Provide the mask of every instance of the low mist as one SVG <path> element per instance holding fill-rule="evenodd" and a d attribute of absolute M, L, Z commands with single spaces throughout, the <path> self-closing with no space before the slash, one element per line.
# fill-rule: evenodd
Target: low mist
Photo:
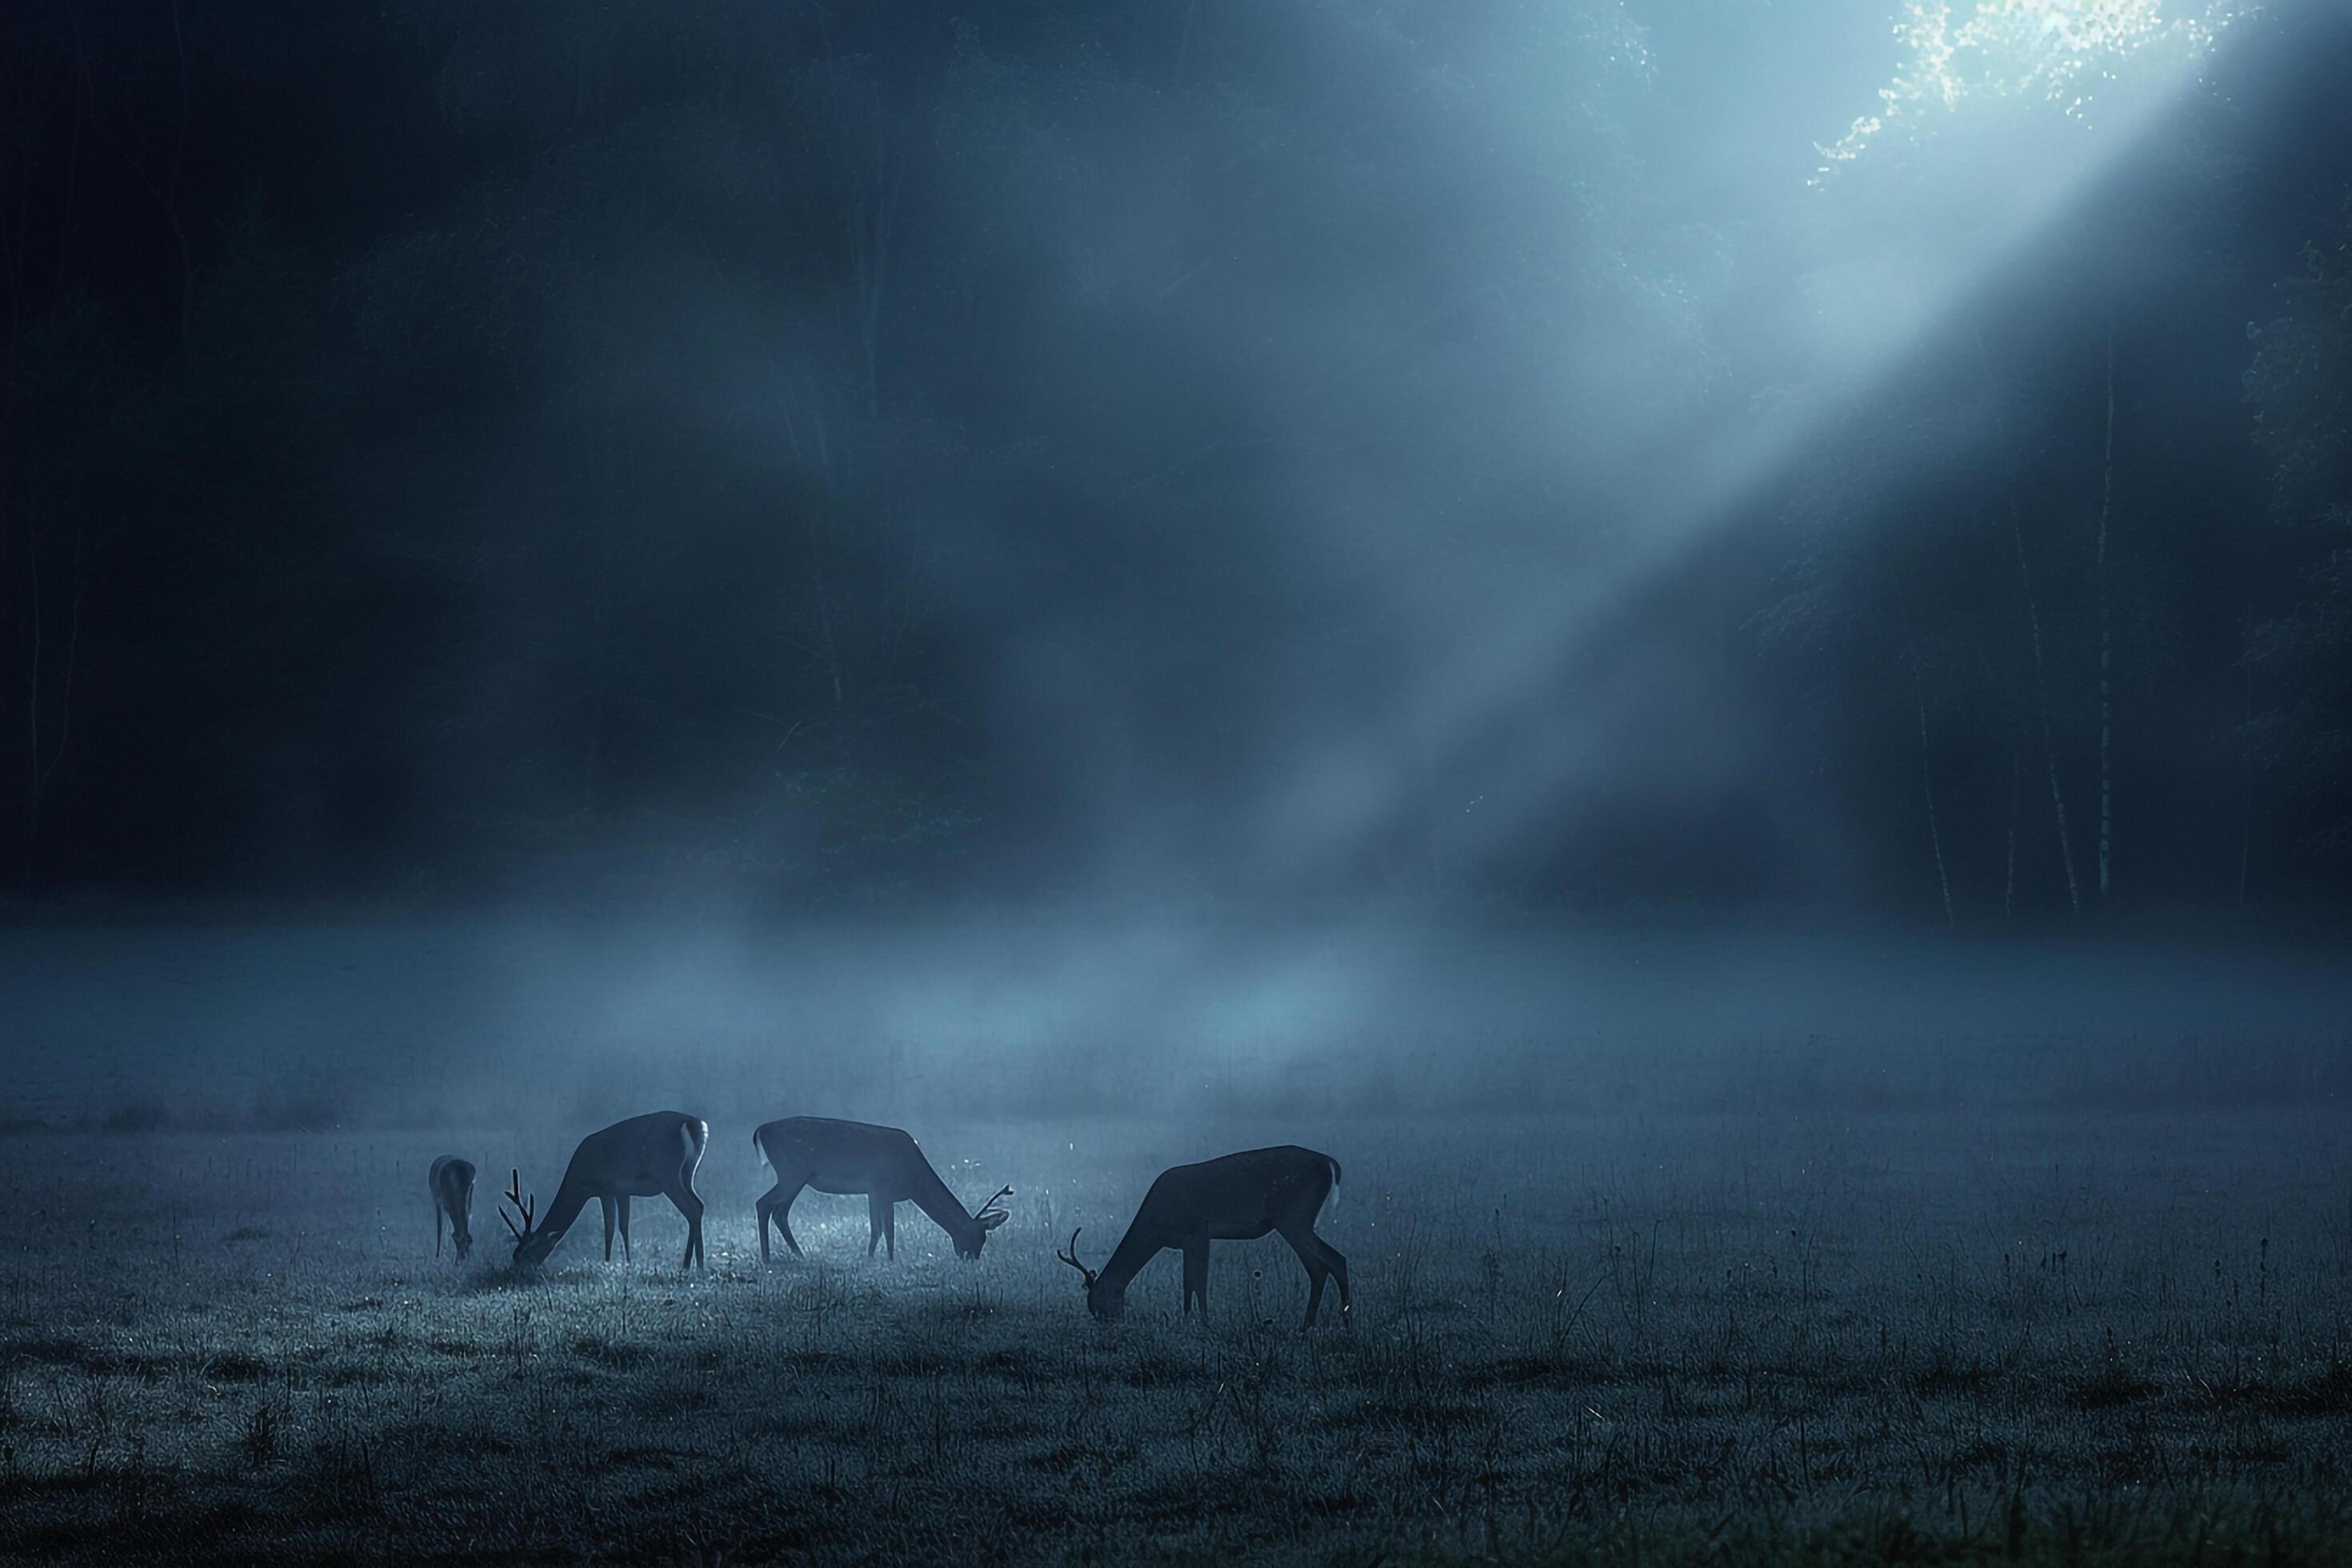
<path fill-rule="evenodd" d="M 0 1034 L 40 1046 L 19 1056 L 13 1114 L 39 1126 L 138 1130 L 591 1127 L 656 1103 L 703 1114 L 731 1144 L 771 1116 L 814 1113 L 902 1121 L 1129 1117 L 1213 1132 L 1220 1121 L 1317 1123 L 1458 1117 L 1929 1113 L 2303 1103 L 2352 1088 L 2352 976 L 2326 955 L 2142 942 L 2074 945 L 1585 926 L 1448 930 L 1393 921 L 1297 931 L 1006 920 L 985 927 L 750 929 L 695 924 L 583 926 L 507 919 L 51 931 L 16 939 L 0 971 Z"/>

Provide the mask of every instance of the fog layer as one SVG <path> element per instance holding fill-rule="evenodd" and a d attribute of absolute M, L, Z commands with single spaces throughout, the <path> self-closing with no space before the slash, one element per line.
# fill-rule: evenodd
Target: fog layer
<path fill-rule="evenodd" d="M 806 930 L 498 923 L 184 927 L 22 934 L 0 952 L 0 1037 L 13 1045 L 12 1119 L 56 1127 L 593 1126 L 658 1104 L 702 1113 L 732 1143 L 769 1117 L 806 1112 L 902 1122 L 1116 1114 L 1177 1122 L 1569 1112 L 1910 1110 L 2304 1101 L 2352 1089 L 2352 974 L 2328 958 L 2140 944 L 2079 947 L 1562 928 L 1445 933 L 1389 923 L 1297 933 L 1010 922 L 982 929 Z"/>

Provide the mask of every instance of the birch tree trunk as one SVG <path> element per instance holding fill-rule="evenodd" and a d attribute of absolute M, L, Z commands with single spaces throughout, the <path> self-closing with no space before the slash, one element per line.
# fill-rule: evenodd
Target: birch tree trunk
<path fill-rule="evenodd" d="M 2072 911 L 2079 916 L 2082 906 L 2080 885 L 2072 854 L 2070 828 L 2055 760 L 2053 730 L 2050 719 L 2041 622 L 2029 564 L 2023 543 L 2021 517 L 2012 499 L 2010 506 L 2022 603 L 2027 616 L 2035 686 L 2035 700 L 2060 850 Z"/>
<path fill-rule="evenodd" d="M 1906 595 L 1898 586 L 1898 603 L 1902 617 L 1906 656 L 1912 676 L 1920 755 L 1921 778 L 1927 824 L 1943 909 L 1948 929 L 1956 928 L 1956 919 L 1934 790 L 1927 701 Z"/>
<path fill-rule="evenodd" d="M 812 466 L 820 479 L 821 502 L 806 510 L 805 526 L 811 561 L 810 576 L 813 601 L 819 625 L 819 647 L 809 651 L 824 669 L 837 719 L 845 718 L 846 703 L 842 654 L 835 633 L 833 596 L 826 569 L 835 545 L 831 516 L 843 481 L 820 392 L 811 384 L 807 418 L 814 450 L 803 447 L 798 422 L 793 419 L 788 403 L 784 411 L 784 426 L 794 461 Z"/>
<path fill-rule="evenodd" d="M 2116 413 L 2114 339 L 2111 326 L 2107 341 L 2105 379 L 2105 425 L 2102 503 L 2096 541 L 2095 569 L 2099 643 L 2098 681 L 2100 806 L 2097 859 L 2097 891 L 2103 904 L 2111 891 L 2112 754 L 2111 679 L 2113 643 L 2107 575 L 2108 546 L 2115 473 L 2114 452 Z"/>
<path fill-rule="evenodd" d="M 2081 913 L 2081 889 L 2072 853 L 2070 827 L 2055 761 L 2054 739 L 2050 716 L 2041 620 L 2023 539 L 2021 515 L 2013 492 L 2007 497 L 2022 605 L 2028 624 L 2036 709 L 2062 861 L 2073 913 Z M 1979 362 L 1986 364 L 1987 391 L 1993 400 L 1991 409 L 1995 428 L 2006 436 L 2007 422 L 2000 411 L 1998 386 L 1993 383 L 1980 335 L 1975 342 Z"/>
<path fill-rule="evenodd" d="M 2016 879 L 2018 819 L 2021 793 L 2021 758 L 2012 734 L 2011 748 L 2011 784 L 2006 839 L 2006 861 L 2002 913 L 2006 921 L 2013 916 Z"/>
<path fill-rule="evenodd" d="M 2252 612 L 2250 605 L 2245 617 L 2244 649 L 2241 658 L 2242 688 L 2241 760 L 2242 781 L 2240 865 L 2238 870 L 2236 900 L 2239 910 L 2246 906 L 2250 876 L 2252 829 L 2254 798 L 2254 767 L 2252 744 Z"/>

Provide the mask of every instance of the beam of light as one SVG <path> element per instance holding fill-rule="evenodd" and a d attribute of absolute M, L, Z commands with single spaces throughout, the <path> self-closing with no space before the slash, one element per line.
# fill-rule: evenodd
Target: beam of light
<path fill-rule="evenodd" d="M 1857 226 L 1832 237 L 1843 261 L 1791 282 L 1800 364 L 1759 379 L 1803 381 L 1808 392 L 1729 420 L 1654 372 L 1661 337 L 1649 321 L 1626 321 L 1561 347 L 1558 385 L 1526 400 L 1539 407 L 1619 409 L 1605 445 L 1612 477 L 1643 480 L 1640 516 L 1601 558 L 1581 563 L 1546 596 L 1518 592 L 1484 626 L 1447 626 L 1410 574 L 1384 562 L 1359 519 L 1398 503 L 1375 493 L 1374 464 L 1352 474 L 1341 445 L 1320 452 L 1311 439 L 1370 375 L 1409 376 L 1419 347 L 1447 331 L 1496 279 L 1460 279 L 1434 310 L 1398 310 L 1381 333 L 1354 336 L 1343 300 L 1308 332 L 1272 320 L 1223 322 L 1235 342 L 1350 342 L 1322 370 L 1304 371 L 1265 350 L 1263 390 L 1283 437 L 1180 441 L 1137 474 L 1129 491 L 1156 487 L 1245 445 L 1293 458 L 1312 548 L 1344 559 L 1335 570 L 1365 587 L 1356 613 L 1404 628 L 1441 652 L 1361 724 L 1303 734 L 1274 762 L 1241 827 L 1244 847 L 1269 891 L 1306 891 L 1428 809 L 1427 785 L 1507 717 L 1538 710 L 1533 698 L 1606 631 L 1644 585 L 1709 543 L 1851 407 L 1989 292 L 1990 284 L 2064 218 L 2176 103 L 2195 76 L 2192 50 L 2117 104 L 2101 103 L 2017 164 L 1985 171 L 1953 196 L 1952 221 L 1934 235 Z M 1426 975 L 1411 946 L 1334 930 L 1268 942 L 1173 922 L 1144 931 L 1090 929 L 1076 942 L 972 979 L 966 965 L 915 963 L 876 995 L 859 1025 L 965 1059 L 1016 1061 L 1006 1047 L 1077 1044 L 1142 1058 L 1164 1047 L 1247 1046 L 1265 1058 L 1299 1057 L 1370 1029 L 1391 1037 L 1401 1020 L 1402 974 Z M 1595 751 L 1607 721 L 1591 706 L 1545 716 L 1554 734 L 1515 753 L 1510 773 L 1449 829 L 1473 853 L 1507 844 L 1557 805 L 1559 783 L 1611 771 Z M 1560 459 L 1520 408 L 1508 455 L 1534 470 Z M 1475 494 L 1459 509 L 1467 531 L 1447 547 L 1480 550 Z M 1863 142 L 1903 130 L 1903 115 L 1889 102 Z M 1199 285 L 1157 272 L 1148 294 L 1155 300 Z M 1804 201 L 1802 142 L 1792 146 L 1790 201 Z M 1942 105 L 1954 95 L 1939 79 L 1922 97 Z M 1559 251 L 1575 251 L 1565 220 Z M 1653 395 L 1622 397 L 1629 382 Z M 1353 489 L 1335 500 L 1325 483 Z"/>
<path fill-rule="evenodd" d="M 2203 65 L 2204 48 L 2184 50 L 2092 117 L 2069 101 L 2067 135 L 2042 139 L 2035 158 L 1995 172 L 1939 234 L 1856 227 L 1836 237 L 1846 258 L 1804 279 L 1801 366 L 1781 367 L 1807 393 L 1759 406 L 1733 422 L 1690 399 L 1622 432 L 1615 458 L 1650 485 L 1643 515 L 1603 560 L 1584 564 L 1549 597 L 1520 596 L 1499 619 L 1436 641 L 1444 655 L 1386 702 L 1376 721 L 1340 734 L 1308 734 L 1272 768 L 1272 779 L 1244 825 L 1245 847 L 1274 892 L 1305 890 L 1429 809 L 1426 783 L 1508 717 L 1540 710 L 1533 699 L 1610 628 L 1642 589 L 1713 543 L 1755 497 L 1827 437 L 1838 420 L 1990 295 L 1995 281 L 2038 244 L 2063 233 L 2069 216 L 2186 97 Z M 1275 1058 L 1341 1045 L 1357 1030 L 1391 1028 L 1384 980 L 1418 962 L 1390 941 L 1331 932 L 1248 947 L 1163 936 L 1153 962 L 1060 994 L 1037 1026 L 1112 1039 L 1143 1011 L 1156 1038 L 1262 1042 Z M 1510 777 L 1454 816 L 1449 851 L 1475 857 L 1507 847 L 1559 804 L 1562 784 L 1610 774 L 1612 760 L 1595 754 L 1610 716 L 1586 709 L 1543 715 L 1551 737 L 1515 751 Z M 1419 584 L 1375 566 L 1358 574 L 1386 596 L 1370 607 L 1405 626 L 1428 624 Z M 1564 347 L 1591 363 L 1639 363 L 1643 342 Z M 1316 534 L 1318 549 L 1367 548 L 1344 522 Z M 1571 385 L 1566 404 L 1606 391 Z M 1864 139 L 1889 133 L 1881 115 Z"/>
<path fill-rule="evenodd" d="M 1752 497 L 1823 437 L 1833 418 L 1906 364 L 1922 344 L 1965 315 L 2036 242 L 2062 232 L 2068 216 L 2179 102 L 2198 78 L 2204 48 L 2181 49 L 2130 95 L 2069 135 L 2041 139 L 2038 160 L 2000 171 L 1998 184 L 1939 236 L 1850 233 L 1850 258 L 1813 279 L 1811 395 L 1726 431 L 1703 410 L 1632 438 L 1639 469 L 1656 478 L 1654 502 L 1612 561 L 1583 570 L 1570 591 L 1454 643 L 1448 657 L 1397 699 L 1383 727 L 1297 758 L 1258 813 L 1253 842 L 1264 862 L 1300 879 L 1312 877 L 1394 826 L 1416 808 L 1430 752 L 1454 757 L 1507 714 L 1528 710 L 1534 690 L 1555 679 L 1644 584 L 1708 545 Z M 1561 775 L 1590 764 L 1572 724 L 1562 742 L 1544 749 L 1551 778 L 1515 777 L 1512 793 L 1540 809 Z M 2085 8 L 2045 3 L 1987 7 L 1989 16 L 2035 10 L 2087 26 L 2146 25 L 2114 6 Z M 1472 837 L 1496 846 L 1527 826 L 1499 811 L 1474 821 Z M 2040 73 L 2072 90 L 2079 69 Z M 1941 100 L 1950 89 L 1941 80 L 1922 89 Z M 2079 92 L 2064 107 L 2081 121 Z"/>

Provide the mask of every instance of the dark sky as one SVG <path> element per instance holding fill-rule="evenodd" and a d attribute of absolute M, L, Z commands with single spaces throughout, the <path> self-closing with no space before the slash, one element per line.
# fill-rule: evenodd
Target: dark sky
<path fill-rule="evenodd" d="M 778 911 L 1050 900 L 1833 913 L 1972 927 L 2260 910 L 2327 919 L 2352 886 L 2352 605 L 2340 570 L 2347 396 L 2346 21 L 2333 6 L 2273 7 L 2188 38 L 2167 5 L 2125 9 L 2172 30 L 2064 47 L 2074 14 L 1959 49 L 1943 102 L 1886 5 L 1657 1 L 1266 6 L 1216 0 L 1017 6 L 395 3 L 358 12 L 258 0 L 97 0 L 11 12 L 5 48 L 5 433 L 0 433 L 0 867 L 36 904 L 100 895 L 424 901 L 718 899 Z M 1824 153 L 1895 85 L 1888 126 L 1823 175 Z"/>

